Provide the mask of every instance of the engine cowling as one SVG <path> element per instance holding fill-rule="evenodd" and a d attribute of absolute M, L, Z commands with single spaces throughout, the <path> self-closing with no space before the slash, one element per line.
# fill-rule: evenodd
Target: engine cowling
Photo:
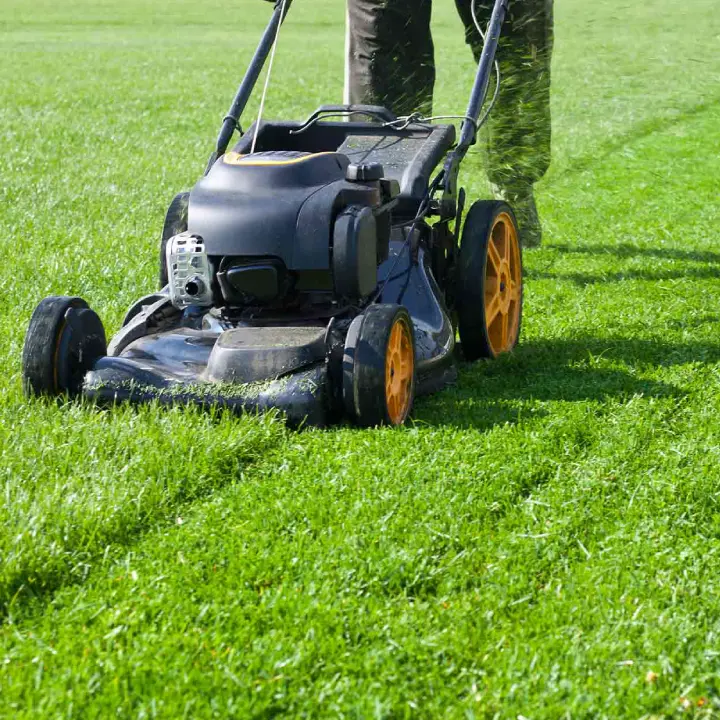
<path fill-rule="evenodd" d="M 190 194 L 188 216 L 188 233 L 201 238 L 214 274 L 213 287 L 217 298 L 230 305 L 278 303 L 290 295 L 300 293 L 328 293 L 347 298 L 359 298 L 369 294 L 376 285 L 377 265 L 386 257 L 390 231 L 390 209 L 393 192 L 397 194 L 397 183 L 381 180 L 382 167 L 368 174 L 351 165 L 346 156 L 336 152 L 312 153 L 274 151 L 244 155 L 228 153 L 217 161 L 206 176 L 197 183 Z"/>

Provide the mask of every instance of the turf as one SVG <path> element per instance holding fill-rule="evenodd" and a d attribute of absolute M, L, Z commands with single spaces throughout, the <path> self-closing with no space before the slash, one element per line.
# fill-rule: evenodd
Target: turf
<path fill-rule="evenodd" d="M 396 717 L 559 718 L 720 717 L 720 471 L 720 279 L 718 273 L 720 142 L 720 23 L 713 0 L 558 1 L 553 83 L 554 164 L 537 191 L 546 230 L 544 248 L 526 253 L 526 302 L 522 344 L 511 358 L 462 368 L 457 387 L 418 403 L 412 424 L 403 429 L 288 432 L 274 417 L 235 418 L 156 408 L 111 410 L 24 400 L 19 377 L 23 332 L 36 301 L 48 293 L 81 294 L 98 310 L 112 334 L 132 300 L 154 286 L 159 226 L 168 201 L 201 174 L 219 124 L 268 11 L 266 2 L 219 3 L 0 0 L 0 133 L 4 149 L 0 188 L 0 217 L 5 261 L 0 283 L 0 475 L 0 717 Z M 302 117 L 321 103 L 341 100 L 343 9 L 332 0 L 302 0 L 285 28 L 268 106 L 271 117 Z M 473 72 L 451 4 L 437 1 L 434 18 L 439 66 L 437 110 L 461 113 Z M 479 151 L 464 167 L 464 183 L 474 197 L 486 192 Z"/>

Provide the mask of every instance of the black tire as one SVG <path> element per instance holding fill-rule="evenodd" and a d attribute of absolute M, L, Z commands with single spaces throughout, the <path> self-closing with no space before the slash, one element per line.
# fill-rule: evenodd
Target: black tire
<path fill-rule="evenodd" d="M 523 297 L 522 256 L 516 219 L 509 205 L 500 201 L 479 201 L 474 203 L 468 212 L 463 227 L 457 270 L 456 303 L 459 333 L 464 357 L 471 362 L 481 358 L 493 358 L 514 348 L 520 336 Z"/>
<path fill-rule="evenodd" d="M 412 321 L 405 307 L 392 304 L 375 304 L 368 307 L 363 314 L 357 317 L 350 326 L 346 339 L 343 361 L 343 398 L 346 410 L 353 420 L 361 426 L 402 425 L 411 411 L 415 392 L 415 341 Z"/>
<path fill-rule="evenodd" d="M 51 296 L 42 300 L 35 309 L 30 321 L 24 344 L 22 363 L 23 386 L 27 396 L 54 396 L 66 394 L 72 397 L 80 394 L 86 372 L 91 369 L 97 360 L 107 354 L 105 331 L 99 317 L 83 299 L 77 297 Z"/>
<path fill-rule="evenodd" d="M 181 192 L 176 195 L 172 201 L 167 211 L 161 237 L 159 260 L 159 289 L 163 289 L 168 283 L 168 274 L 166 262 L 166 246 L 168 239 L 188 230 L 188 218 L 189 192 Z"/>

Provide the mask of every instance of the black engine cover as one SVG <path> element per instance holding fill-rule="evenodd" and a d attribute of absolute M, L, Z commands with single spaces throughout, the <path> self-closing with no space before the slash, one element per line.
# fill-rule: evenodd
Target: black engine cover
<path fill-rule="evenodd" d="M 290 271 L 330 270 L 333 218 L 340 209 L 350 204 L 377 206 L 381 203 L 380 191 L 371 185 L 348 182 L 345 178 L 349 162 L 346 156 L 336 152 L 312 153 L 274 151 L 243 155 L 228 153 L 217 161 L 206 176 L 197 183 L 190 194 L 188 221 L 188 230 L 203 237 L 208 256 L 261 257 L 278 257 Z"/>

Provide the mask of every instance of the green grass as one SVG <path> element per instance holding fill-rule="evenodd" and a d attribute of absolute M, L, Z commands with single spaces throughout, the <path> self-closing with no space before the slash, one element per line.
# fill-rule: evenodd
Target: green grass
<path fill-rule="evenodd" d="M 537 190 L 546 231 L 544 248 L 525 253 L 527 285 L 522 346 L 508 359 L 462 368 L 458 386 L 418 403 L 412 424 L 403 429 L 289 432 L 272 417 L 233 418 L 157 408 L 104 410 L 24 400 L 19 385 L 23 335 L 34 305 L 46 293 L 81 294 L 98 310 L 112 334 L 132 300 L 154 286 L 158 232 L 168 200 L 200 175 L 228 104 L 270 8 L 267 3 L 111 2 L 0 0 L 0 137 L 5 148 L 0 186 L 0 219 L 5 261 L 0 278 L 0 489 L 0 717 L 391 717 L 560 718 L 720 717 L 720 293 L 718 233 L 720 226 L 720 21 L 713 0 L 558 1 L 553 83 L 554 143 L 552 169 Z M 331 0 L 302 0 L 286 25 L 268 105 L 270 116 L 302 117 L 321 103 L 341 100 L 344 8 Z M 462 113 L 473 74 L 451 1 L 434 7 L 439 66 L 437 110 Z M 479 152 L 464 167 L 464 183 L 474 197 L 486 192 Z"/>

